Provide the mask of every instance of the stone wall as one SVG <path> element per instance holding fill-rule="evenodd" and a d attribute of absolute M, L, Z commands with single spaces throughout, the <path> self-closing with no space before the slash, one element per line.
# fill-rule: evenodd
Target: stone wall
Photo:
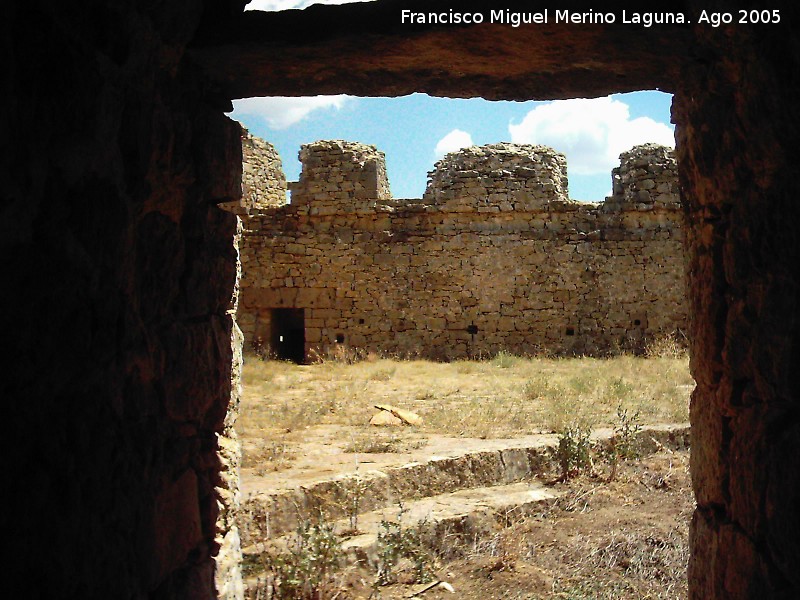
<path fill-rule="evenodd" d="M 378 201 L 389 199 L 390 195 L 384 155 L 373 146 L 338 140 L 333 140 L 304 145 L 301 149 L 299 157 L 303 166 L 299 181 L 291 185 L 292 205 L 308 206 L 310 215 L 320 216 L 374 209 Z"/>
<path fill-rule="evenodd" d="M 1 161 L 3 219 L 0 236 L 4 294 L 0 325 L 13 362 L 4 366 L 5 442 L 9 450 L 6 570 L 17 578 L 26 598 L 241 599 L 238 539 L 233 521 L 238 487 L 237 445 L 232 433 L 236 407 L 241 337 L 234 321 L 238 272 L 237 219 L 215 205 L 239 198 L 241 165 L 240 126 L 224 116 L 225 100 L 211 95 L 194 68 L 182 61 L 183 51 L 211 3 L 168 1 L 151 4 L 123 0 L 113 3 L 93 2 L 70 8 L 59 2 L 7 3 L 2 10 L 3 101 L 0 122 L 7 158 Z"/>
<path fill-rule="evenodd" d="M 614 171 L 615 194 L 599 205 L 569 201 L 565 157 L 546 147 L 506 144 L 473 147 L 446 156 L 431 173 L 423 199 L 401 200 L 389 198 L 382 155 L 374 148 L 340 141 L 314 143 L 301 149 L 303 171 L 288 206 L 255 212 L 245 220 L 242 248 L 243 277 L 239 320 L 249 343 L 278 352 L 276 309 L 303 309 L 305 357 L 347 346 L 366 351 L 447 359 L 493 355 L 501 350 L 519 353 L 605 353 L 625 349 L 640 350 L 648 339 L 671 334 L 686 327 L 683 243 L 675 161 L 670 150 L 644 145 L 622 155 L 622 165 Z"/>
<path fill-rule="evenodd" d="M 683 188 L 688 212 L 687 243 L 690 292 L 692 374 L 697 384 L 691 400 L 691 473 L 697 504 L 691 527 L 692 554 L 689 564 L 689 599 L 694 600 L 728 600 L 787 599 L 800 597 L 800 379 L 796 374 L 800 359 L 800 235 L 800 208 L 795 185 L 800 179 L 800 163 L 796 160 L 800 129 L 794 86 L 788 83 L 800 67 L 800 36 L 768 27 L 731 28 L 717 32 L 701 30 L 703 55 L 717 58 L 714 67 L 686 70 L 674 107 Z M 783 8 L 781 16 L 797 20 L 800 10 Z"/>
<path fill-rule="evenodd" d="M 243 127 L 241 139 L 243 160 L 242 187 L 241 199 L 219 204 L 223 208 L 240 215 L 261 209 L 280 206 L 287 204 L 287 184 L 280 157 L 277 151 L 271 144 L 253 135 Z"/>
<path fill-rule="evenodd" d="M 548 204 L 569 198 L 566 157 L 547 147 L 503 143 L 479 147 L 474 146 L 446 155 L 428 175 L 428 184 L 422 200 L 438 206 L 445 212 L 507 212 L 513 210 L 541 210 Z"/>

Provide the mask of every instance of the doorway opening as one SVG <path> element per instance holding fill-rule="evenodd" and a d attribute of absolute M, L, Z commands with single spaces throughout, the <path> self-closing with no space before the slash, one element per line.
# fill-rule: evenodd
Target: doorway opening
<path fill-rule="evenodd" d="M 302 365 L 305 361 L 305 318 L 304 309 L 285 308 L 272 309 L 271 319 L 272 329 L 271 349 L 279 360 L 288 360 Z"/>

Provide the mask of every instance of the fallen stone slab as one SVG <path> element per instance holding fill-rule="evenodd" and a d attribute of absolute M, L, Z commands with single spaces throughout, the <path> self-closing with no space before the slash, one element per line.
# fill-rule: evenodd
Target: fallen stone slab
<path fill-rule="evenodd" d="M 381 410 L 370 419 L 369 424 L 373 426 L 385 427 L 388 426 L 404 426 L 404 421 L 388 411 Z"/>

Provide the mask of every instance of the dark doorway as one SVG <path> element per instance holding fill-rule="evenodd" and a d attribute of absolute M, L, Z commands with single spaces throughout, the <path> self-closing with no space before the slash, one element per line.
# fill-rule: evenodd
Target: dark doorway
<path fill-rule="evenodd" d="M 305 363 L 305 334 L 304 309 L 279 308 L 272 310 L 271 321 L 271 348 L 279 360 L 288 360 L 300 364 Z"/>

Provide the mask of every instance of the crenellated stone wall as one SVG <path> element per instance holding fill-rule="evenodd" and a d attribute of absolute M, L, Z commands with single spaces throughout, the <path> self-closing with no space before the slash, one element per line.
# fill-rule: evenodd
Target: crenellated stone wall
<path fill-rule="evenodd" d="M 428 184 L 422 200 L 440 206 L 444 212 L 504 212 L 514 210 L 540 210 L 547 204 L 568 198 L 567 164 L 565 156 L 554 152 L 550 147 L 500 143 L 480 147 L 474 146 L 446 155 L 428 175 Z"/>
<path fill-rule="evenodd" d="M 687 320 L 682 228 L 675 161 L 670 150 L 648 144 L 623 153 L 621 166 L 614 171 L 614 195 L 597 205 L 569 200 L 565 157 L 545 146 L 502 144 L 468 148 L 448 155 L 434 167 L 423 199 L 391 199 L 382 156 L 374 147 L 339 141 L 306 145 L 299 154 L 304 168 L 287 206 L 254 212 L 245 220 L 242 247 L 243 276 L 239 320 L 249 344 L 285 357 L 280 345 L 293 335 L 279 321 L 291 317 L 295 331 L 301 327 L 304 358 L 345 346 L 368 351 L 446 359 L 492 355 L 502 350 L 518 353 L 599 353 L 641 349 L 647 340 L 685 330 Z"/>
<path fill-rule="evenodd" d="M 624 209 L 638 204 L 643 211 L 650 204 L 656 207 L 676 207 L 679 202 L 677 182 L 677 174 L 674 152 L 667 147 L 655 144 L 643 144 L 620 154 L 620 166 L 612 170 L 612 181 L 613 187 L 612 196 L 606 199 L 606 205 L 617 204 Z"/>

